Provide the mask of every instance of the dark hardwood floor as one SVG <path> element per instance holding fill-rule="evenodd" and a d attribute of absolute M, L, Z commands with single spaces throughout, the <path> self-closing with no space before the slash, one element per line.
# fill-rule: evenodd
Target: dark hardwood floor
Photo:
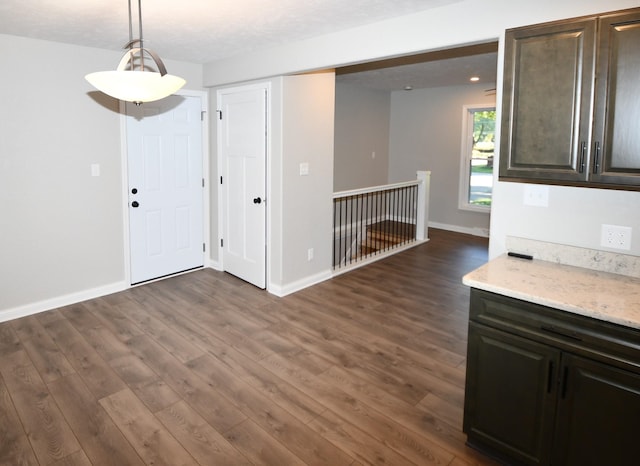
<path fill-rule="evenodd" d="M 332 465 L 448 465 L 493 464 L 465 444 L 462 426 L 469 289 L 460 283 L 462 275 L 487 261 L 486 239 L 430 229 L 431 242 L 280 299 L 229 275 L 211 270 L 202 270 L 141 286 L 120 293 L 0 324 L 0 463 L 4 465 Z"/>

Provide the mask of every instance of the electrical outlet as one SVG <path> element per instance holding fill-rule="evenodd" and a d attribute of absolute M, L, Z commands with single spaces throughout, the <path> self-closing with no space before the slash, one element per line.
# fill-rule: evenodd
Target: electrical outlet
<path fill-rule="evenodd" d="M 308 251 L 308 261 L 312 261 L 314 257 L 314 250 L 313 248 L 309 248 Z"/>
<path fill-rule="evenodd" d="M 627 250 L 631 250 L 631 238 L 632 228 L 630 227 L 602 224 L 601 233 L 601 245 L 608 248 Z"/>

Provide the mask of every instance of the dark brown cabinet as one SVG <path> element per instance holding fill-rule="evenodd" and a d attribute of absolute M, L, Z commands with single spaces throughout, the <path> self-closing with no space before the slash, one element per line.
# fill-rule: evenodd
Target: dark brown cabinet
<path fill-rule="evenodd" d="M 472 289 L 471 296 L 464 420 L 463 427 L 469 444 L 510 464 L 537 465 L 637 465 L 638 437 L 640 430 L 640 331 L 478 290 Z"/>
<path fill-rule="evenodd" d="M 499 453 L 525 464 L 548 464 L 550 452 L 547 447 L 552 441 L 552 431 L 556 399 L 556 391 L 546 390 L 552 376 L 548 368 L 559 365 L 559 351 L 520 337 L 471 322 L 468 343 L 470 350 L 468 355 L 466 396 L 465 401 L 465 430 L 471 444 Z"/>
<path fill-rule="evenodd" d="M 505 37 L 505 56 L 499 175 L 502 181 L 543 182 L 583 186 L 640 188 L 640 79 L 640 8 L 615 13 L 507 30 Z"/>
<path fill-rule="evenodd" d="M 561 399 L 558 407 L 554 440 L 554 456 L 552 464 L 561 465 L 632 465 L 638 463 L 638 435 L 640 427 L 640 375 L 566 353 L 563 358 L 562 366 L 566 372 L 562 374 Z"/>

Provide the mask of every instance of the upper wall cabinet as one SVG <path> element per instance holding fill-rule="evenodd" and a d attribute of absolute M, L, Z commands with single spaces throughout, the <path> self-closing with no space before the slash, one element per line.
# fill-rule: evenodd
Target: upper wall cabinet
<path fill-rule="evenodd" d="M 582 18 L 508 30 L 505 37 L 505 57 L 499 176 L 502 181 L 539 182 L 599 187 L 623 187 L 640 190 L 640 8 L 593 17 Z"/>

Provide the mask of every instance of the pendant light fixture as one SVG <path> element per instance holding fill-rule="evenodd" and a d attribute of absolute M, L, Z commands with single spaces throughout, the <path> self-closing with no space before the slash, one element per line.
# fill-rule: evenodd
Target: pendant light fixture
<path fill-rule="evenodd" d="M 165 66 L 161 59 L 154 51 L 144 48 L 142 25 L 141 0 L 138 0 L 138 15 L 139 39 L 133 39 L 133 33 L 131 0 L 128 0 L 129 32 L 129 41 L 124 48 L 128 48 L 115 71 L 104 71 L 91 73 L 85 76 L 86 80 L 96 88 L 104 93 L 121 100 L 132 102 L 138 105 L 144 102 L 149 102 L 159 100 L 172 94 L 184 86 L 186 81 L 179 77 L 168 74 Z M 157 71 L 148 69 L 145 65 L 145 54 L 149 56 L 155 64 Z"/>

